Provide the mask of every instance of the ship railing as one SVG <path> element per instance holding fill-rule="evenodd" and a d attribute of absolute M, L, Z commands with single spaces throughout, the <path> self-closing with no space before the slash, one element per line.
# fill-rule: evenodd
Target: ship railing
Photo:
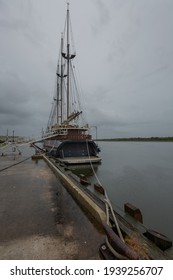
<path fill-rule="evenodd" d="M 62 129 L 60 129 L 56 130 L 58 129 L 53 129 L 48 132 L 48 134 L 47 132 L 45 136 L 47 136 L 47 137 L 55 134 L 58 135 L 67 135 L 68 134 L 68 130 L 64 128 Z"/>
<path fill-rule="evenodd" d="M 60 135 L 67 135 L 68 134 L 68 130 L 63 128 L 62 129 L 56 130 L 54 132 Z"/>

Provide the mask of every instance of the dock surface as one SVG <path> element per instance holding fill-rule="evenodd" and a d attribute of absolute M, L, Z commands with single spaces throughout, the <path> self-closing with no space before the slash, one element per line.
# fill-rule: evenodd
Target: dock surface
<path fill-rule="evenodd" d="M 99 247 L 105 238 L 101 228 L 95 222 L 92 217 L 88 217 L 76 203 L 58 179 L 43 160 L 35 161 L 28 159 L 22 163 L 0 172 L 0 196 L 1 200 L 0 209 L 0 222 L 1 226 L 0 233 L 0 259 L 55 259 L 100 259 L 99 252 Z M 7 158 L 0 157 L 0 167 L 3 168 L 5 161 L 7 166 L 23 159 L 28 156 L 23 154 L 15 159 L 14 155 Z M 30 148 L 32 154 L 34 150 Z"/>

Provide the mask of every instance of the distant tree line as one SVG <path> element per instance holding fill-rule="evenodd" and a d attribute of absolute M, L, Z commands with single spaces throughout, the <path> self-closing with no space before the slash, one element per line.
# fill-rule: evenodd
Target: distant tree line
<path fill-rule="evenodd" d="M 132 141 L 141 142 L 139 141 L 144 142 L 172 142 L 173 140 L 173 136 L 169 136 L 171 137 L 139 137 L 123 138 L 109 138 L 97 139 L 97 141 Z"/>

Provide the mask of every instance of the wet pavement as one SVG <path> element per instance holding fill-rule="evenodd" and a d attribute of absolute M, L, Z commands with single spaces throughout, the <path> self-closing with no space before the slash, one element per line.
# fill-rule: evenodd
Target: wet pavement
<path fill-rule="evenodd" d="M 0 172 L 0 259 L 78 259 L 100 259 L 99 252 L 99 247 L 104 240 L 104 236 L 102 231 L 98 224 L 78 206 L 71 196 L 62 185 L 59 180 L 49 168 L 44 160 L 34 161 L 31 158 L 23 162 L 10 168 Z M 0 156 L 0 170 L 6 167 L 28 158 L 29 154 L 33 154 L 34 150 L 24 148 L 21 156 L 13 153 L 6 156 Z"/>

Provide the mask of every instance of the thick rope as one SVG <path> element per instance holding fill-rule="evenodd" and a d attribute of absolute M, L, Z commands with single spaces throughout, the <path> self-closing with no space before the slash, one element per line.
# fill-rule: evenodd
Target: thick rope
<path fill-rule="evenodd" d="M 29 160 L 31 157 L 29 157 L 21 161 L 6 167 L 2 169 L 0 169 L 0 173 L 1 172 L 8 169 L 12 167 L 20 164 L 24 162 L 25 161 Z"/>
<path fill-rule="evenodd" d="M 124 242 L 124 238 L 123 237 L 117 220 L 114 212 L 110 201 L 108 197 L 107 193 L 104 188 L 105 195 L 106 199 L 105 197 L 106 208 L 107 224 L 109 224 L 109 207 L 113 217 L 113 219 L 115 223 L 120 239 Z M 95 177 L 100 186 L 102 186 L 103 187 L 97 175 L 96 174 L 95 170 L 94 170 L 90 155 L 89 150 L 88 144 L 88 140 L 86 138 L 86 141 L 87 151 L 91 167 Z"/>

